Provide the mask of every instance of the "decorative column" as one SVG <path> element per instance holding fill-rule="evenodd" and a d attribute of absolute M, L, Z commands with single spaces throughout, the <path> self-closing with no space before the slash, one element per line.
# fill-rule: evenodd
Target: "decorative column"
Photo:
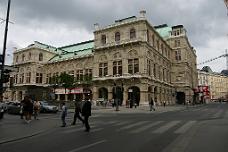
<path fill-rule="evenodd" d="M 124 87 L 123 98 L 123 105 L 126 105 L 126 101 L 128 100 L 128 91 L 127 87 Z"/>

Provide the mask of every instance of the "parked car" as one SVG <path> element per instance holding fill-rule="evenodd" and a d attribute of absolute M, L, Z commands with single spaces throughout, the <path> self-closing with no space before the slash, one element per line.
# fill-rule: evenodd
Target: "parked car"
<path fill-rule="evenodd" d="M 20 106 L 20 102 L 10 102 L 7 107 L 7 112 L 10 114 L 20 114 L 20 108 L 21 110 Z"/>
<path fill-rule="evenodd" d="M 4 105 L 3 104 L 5 103 L 0 103 L 0 119 L 2 119 L 4 115 L 5 110 L 4 109 Z"/>
<path fill-rule="evenodd" d="M 40 101 L 40 106 L 41 104 L 40 111 L 41 112 L 46 113 L 47 112 L 51 112 L 55 113 L 58 112 L 58 107 L 54 105 L 49 104 L 47 101 Z"/>

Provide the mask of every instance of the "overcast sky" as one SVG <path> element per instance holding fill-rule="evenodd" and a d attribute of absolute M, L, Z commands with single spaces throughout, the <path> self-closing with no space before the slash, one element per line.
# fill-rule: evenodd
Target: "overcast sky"
<path fill-rule="evenodd" d="M 228 49 L 228 21 L 227 10 L 223 1 L 224 0 L 11 0 L 11 4 L 10 21 L 15 24 L 9 24 L 6 63 L 10 64 L 12 60 L 13 47 L 22 48 L 36 41 L 38 41 L 55 46 L 60 46 L 78 43 L 79 42 L 93 39 L 94 23 L 98 23 L 103 27 L 107 25 L 112 24 L 115 20 L 131 16 L 139 16 L 139 10 L 146 10 L 146 17 L 152 25 L 167 24 L 171 26 L 179 24 L 183 24 L 186 28 L 190 43 L 196 49 L 197 61 L 200 62 L 225 54 L 225 49 Z M 224 57 L 210 63 L 203 65 L 197 67 L 202 69 L 202 66 L 208 65 L 213 69 L 211 70 L 219 72 L 223 69 L 226 69 L 226 61 Z M 0 0 L 0 18 L 6 18 L 7 0 Z M 0 51 L 2 48 L 5 23 L 0 21 Z"/>

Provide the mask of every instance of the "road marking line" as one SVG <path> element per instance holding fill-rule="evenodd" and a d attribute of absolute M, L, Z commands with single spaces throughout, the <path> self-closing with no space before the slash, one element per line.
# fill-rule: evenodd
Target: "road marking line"
<path fill-rule="evenodd" d="M 106 142 L 108 140 L 102 140 L 100 141 L 87 145 L 74 149 L 68 152 L 75 152 L 86 149 L 99 144 Z"/>
<path fill-rule="evenodd" d="M 96 128 L 98 129 L 94 129 L 89 132 L 97 132 L 104 129 L 105 128 Z"/>
<path fill-rule="evenodd" d="M 68 130 L 63 131 L 62 133 L 71 133 L 83 130 L 86 128 L 83 127 L 81 128 L 80 128 Z M 97 126 L 91 125 L 91 128 L 93 128 Z"/>
<path fill-rule="evenodd" d="M 120 131 L 132 128 L 136 126 L 138 126 L 146 123 L 149 121 L 142 121 L 140 122 L 134 123 L 123 127 L 117 130 L 118 131 Z"/>
<path fill-rule="evenodd" d="M 179 123 L 181 122 L 179 121 L 172 121 L 163 126 L 151 132 L 154 133 L 164 133 L 166 131 Z"/>
<path fill-rule="evenodd" d="M 120 122 L 116 124 L 113 125 L 115 126 L 119 126 L 124 125 L 130 122 L 128 121 L 124 121 L 126 122 Z"/>
<path fill-rule="evenodd" d="M 223 112 L 223 110 L 220 110 L 212 116 L 212 118 L 216 118 L 220 116 Z"/>
<path fill-rule="evenodd" d="M 165 121 L 156 121 L 158 122 L 151 123 L 147 125 L 132 131 L 129 133 L 133 133 L 134 134 L 135 133 L 139 133 L 148 129 L 161 123 Z"/>
<path fill-rule="evenodd" d="M 175 133 L 180 134 L 184 133 L 193 126 L 196 122 L 197 121 L 190 121 L 186 123 L 181 127 L 174 132 Z"/>

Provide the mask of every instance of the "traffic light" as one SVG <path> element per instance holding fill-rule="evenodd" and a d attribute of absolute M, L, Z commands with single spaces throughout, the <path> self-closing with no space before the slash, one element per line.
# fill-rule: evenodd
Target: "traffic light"
<path fill-rule="evenodd" d="M 4 69 L 2 77 L 4 77 L 2 79 L 2 83 L 7 83 L 8 81 L 9 83 L 10 75 L 11 70 L 5 69 Z"/>

